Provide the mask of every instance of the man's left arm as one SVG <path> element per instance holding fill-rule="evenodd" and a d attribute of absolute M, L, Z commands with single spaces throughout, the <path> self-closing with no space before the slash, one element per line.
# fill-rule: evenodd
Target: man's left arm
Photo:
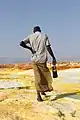
<path fill-rule="evenodd" d="M 32 48 L 26 45 L 24 41 L 21 41 L 20 44 L 21 47 L 26 48 L 30 50 L 32 53 Z"/>
<path fill-rule="evenodd" d="M 20 46 L 24 48 L 29 49 L 32 53 L 33 55 L 34 52 L 31 47 L 30 47 L 26 44 L 30 43 L 29 38 L 25 38 L 24 40 L 20 42 Z"/>

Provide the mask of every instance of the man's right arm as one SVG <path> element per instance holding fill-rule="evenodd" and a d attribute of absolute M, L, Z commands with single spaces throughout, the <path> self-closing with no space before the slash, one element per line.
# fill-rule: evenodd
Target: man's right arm
<path fill-rule="evenodd" d="M 47 50 L 51 56 L 53 60 L 52 63 L 54 66 L 56 63 L 56 59 L 52 50 L 50 45 L 46 46 L 47 48 Z"/>
<path fill-rule="evenodd" d="M 45 37 L 47 50 L 51 56 L 53 60 L 52 59 L 52 64 L 55 65 L 56 63 L 56 59 L 53 52 L 51 48 L 51 45 L 48 38 L 47 34 L 46 33 Z"/>

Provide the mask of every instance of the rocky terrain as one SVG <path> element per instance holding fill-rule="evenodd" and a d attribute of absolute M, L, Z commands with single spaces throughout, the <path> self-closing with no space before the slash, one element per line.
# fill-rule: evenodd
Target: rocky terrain
<path fill-rule="evenodd" d="M 50 92 L 46 92 L 47 96 L 42 96 L 42 97 L 44 101 L 42 102 L 37 102 L 36 98 L 36 94 L 34 82 L 34 76 L 33 71 L 30 64 L 8 64 L 0 65 L 0 120 L 50 120 L 80 120 L 80 64 L 78 61 L 77 63 L 71 62 L 59 62 L 61 63 L 57 63 L 58 77 L 58 78 L 53 79 L 53 85 L 54 91 Z M 48 66 L 51 72 L 51 64 L 48 64 Z"/>
<path fill-rule="evenodd" d="M 57 70 L 62 70 L 74 68 L 80 68 L 80 62 L 72 62 L 74 61 L 70 62 L 66 61 L 67 62 L 57 62 Z M 7 68 L 20 69 L 25 70 L 32 69 L 31 64 L 32 63 L 20 63 L 18 64 L 0 64 L 0 68 Z M 49 68 L 51 67 L 51 63 L 49 63 L 47 64 Z"/>

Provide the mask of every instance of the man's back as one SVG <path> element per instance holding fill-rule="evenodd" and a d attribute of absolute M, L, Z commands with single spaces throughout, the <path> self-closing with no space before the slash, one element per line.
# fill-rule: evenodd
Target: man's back
<path fill-rule="evenodd" d="M 21 46 L 28 49 L 32 52 L 32 61 L 35 62 L 39 63 L 43 63 L 47 61 L 47 50 L 52 57 L 53 59 L 53 62 L 51 63 L 56 64 L 56 60 L 52 50 L 50 46 L 50 43 L 48 38 L 47 35 L 43 35 L 41 32 L 41 30 L 39 26 L 35 26 L 37 27 L 34 27 L 33 32 L 34 33 L 30 35 L 20 42 L 20 46 Z M 30 46 L 26 45 L 29 44 L 30 44 Z"/>
<path fill-rule="evenodd" d="M 36 32 L 34 33 L 29 36 L 28 37 L 30 44 L 31 48 L 32 46 L 33 51 L 35 51 L 35 54 L 33 54 L 32 59 L 33 62 L 37 62 L 42 63 L 47 61 L 47 50 L 46 46 L 49 45 L 50 45 L 47 35 L 44 35 L 39 32 Z"/>

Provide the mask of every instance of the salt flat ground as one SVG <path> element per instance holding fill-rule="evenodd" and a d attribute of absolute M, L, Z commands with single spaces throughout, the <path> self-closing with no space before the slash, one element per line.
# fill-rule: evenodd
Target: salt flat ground
<path fill-rule="evenodd" d="M 50 92 L 51 93 L 47 92 L 47 97 L 43 96 L 42 97 L 44 101 L 42 102 L 37 102 L 36 98 L 36 94 L 34 82 L 34 74 L 32 69 L 28 70 L 22 70 L 14 69 L 16 70 L 8 69 L 1 69 L 0 72 L 0 113 L 0 120 L 50 120 L 80 120 L 80 68 L 76 69 L 70 69 L 58 71 L 58 78 L 53 79 L 53 84 L 54 91 Z"/>

